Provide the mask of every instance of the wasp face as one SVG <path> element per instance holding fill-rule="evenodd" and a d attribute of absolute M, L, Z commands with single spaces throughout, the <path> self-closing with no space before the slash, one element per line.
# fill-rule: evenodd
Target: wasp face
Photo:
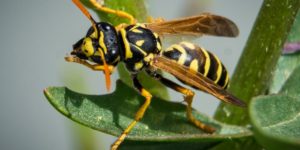
<path fill-rule="evenodd" d="M 98 43 L 96 39 L 92 39 L 91 37 L 86 37 L 81 39 L 73 45 L 73 52 L 72 50 L 71 55 L 74 55 L 81 59 L 88 60 L 95 55 L 97 47 L 98 47 Z"/>

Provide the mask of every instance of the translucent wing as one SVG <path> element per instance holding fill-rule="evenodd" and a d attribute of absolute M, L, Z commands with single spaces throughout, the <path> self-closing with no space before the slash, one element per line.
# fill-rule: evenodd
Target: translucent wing
<path fill-rule="evenodd" d="M 224 17 L 206 13 L 196 16 L 179 19 L 167 21 L 157 22 L 153 23 L 145 24 L 147 28 L 159 34 L 175 34 L 192 35 L 196 35 L 198 36 L 203 34 L 210 35 L 218 36 L 235 37 L 239 34 L 239 32 L 238 28 L 234 22 Z"/>
<path fill-rule="evenodd" d="M 187 67 L 180 65 L 173 61 L 161 56 L 156 56 L 153 61 L 152 66 L 153 67 L 167 72 L 173 75 L 177 78 L 183 81 L 189 85 L 190 85 L 210 94 L 225 102 L 233 104 L 239 106 L 245 107 L 246 105 L 245 103 L 222 88 L 214 83 L 214 82 L 202 75 L 202 74 L 190 71 Z"/>

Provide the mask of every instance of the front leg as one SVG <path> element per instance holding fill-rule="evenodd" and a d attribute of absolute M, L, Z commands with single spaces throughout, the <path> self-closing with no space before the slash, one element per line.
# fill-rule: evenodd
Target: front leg
<path fill-rule="evenodd" d="M 155 72 L 147 71 L 148 74 L 156 79 L 166 86 L 174 90 L 183 94 L 184 96 L 184 101 L 188 103 L 187 104 L 186 115 L 190 122 L 191 122 L 197 127 L 205 131 L 206 132 L 211 133 L 215 132 L 216 129 L 215 128 L 205 124 L 199 120 L 196 119 L 192 114 L 192 104 L 194 96 L 194 92 L 193 91 L 182 86 L 170 80 L 165 78 L 159 74 Z"/>
<path fill-rule="evenodd" d="M 144 115 L 144 114 L 146 110 L 150 104 L 152 97 L 152 95 L 145 89 L 142 86 L 138 80 L 136 74 L 135 74 L 131 76 L 133 77 L 132 78 L 135 89 L 136 87 L 137 89 L 144 98 L 145 96 L 145 101 L 143 105 L 140 107 L 135 116 L 134 121 L 132 121 L 129 125 L 123 132 L 116 141 L 115 141 L 111 147 L 111 150 L 115 150 L 118 149 L 119 145 L 123 142 L 125 138 L 129 133 L 138 121 L 140 121 Z"/>

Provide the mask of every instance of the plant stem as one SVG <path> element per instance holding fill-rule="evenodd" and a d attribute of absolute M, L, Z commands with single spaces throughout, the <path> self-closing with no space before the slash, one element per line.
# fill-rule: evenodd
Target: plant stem
<path fill-rule="evenodd" d="M 280 0 L 265 0 L 261 9 L 246 45 L 240 59 L 235 72 L 232 77 L 232 81 L 228 90 L 248 104 L 252 97 L 265 94 L 269 87 L 272 76 L 284 43 L 300 6 L 300 0 L 288 0 L 284 1 Z M 221 104 L 216 111 L 215 118 L 223 122 L 239 125 L 245 125 L 249 124 L 247 109 L 239 108 L 225 104 Z"/>

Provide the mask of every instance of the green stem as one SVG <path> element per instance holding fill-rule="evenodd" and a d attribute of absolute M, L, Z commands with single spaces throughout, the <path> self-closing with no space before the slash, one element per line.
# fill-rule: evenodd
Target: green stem
<path fill-rule="evenodd" d="M 300 6 L 300 0 L 265 0 L 259 14 L 245 48 L 242 54 L 236 69 L 232 77 L 232 81 L 229 88 L 229 91 L 247 103 L 249 103 L 252 97 L 265 94 L 270 84 L 270 80 L 274 71 L 277 62 L 282 50 L 282 48 Z M 249 124 L 249 117 L 248 119 L 247 109 L 239 108 L 225 104 L 221 104 L 217 110 L 215 118 L 223 122 L 240 125 L 245 125 Z"/>

